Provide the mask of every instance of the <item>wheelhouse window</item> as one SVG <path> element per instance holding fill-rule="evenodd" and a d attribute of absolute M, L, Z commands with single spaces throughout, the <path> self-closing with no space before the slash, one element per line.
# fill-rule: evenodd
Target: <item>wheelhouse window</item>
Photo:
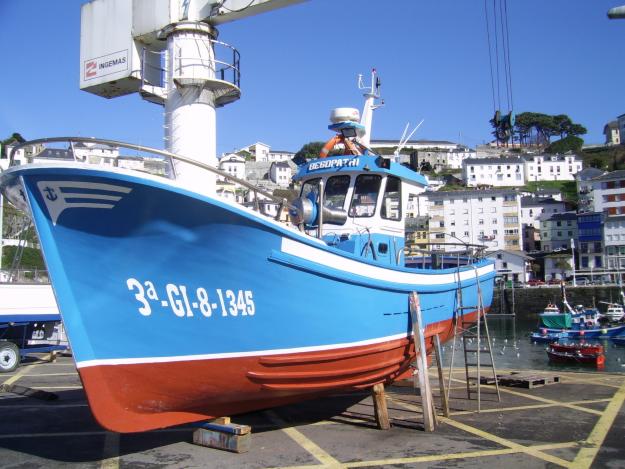
<path fill-rule="evenodd" d="M 402 215 L 401 210 L 401 181 L 399 178 L 392 176 L 387 176 L 386 185 L 382 202 L 381 213 L 381 218 L 392 220 L 400 220 Z"/>
<path fill-rule="evenodd" d="M 312 179 L 307 181 L 303 184 L 300 196 L 303 197 L 308 197 L 311 192 L 315 194 L 314 200 L 318 200 L 320 178 L 315 178 L 317 179 Z"/>
<path fill-rule="evenodd" d="M 377 199 L 381 182 L 381 176 L 377 175 L 359 175 L 356 179 L 354 190 L 349 211 L 349 216 L 356 217 L 371 217 L 375 214 Z"/>
<path fill-rule="evenodd" d="M 343 209 L 347 193 L 350 183 L 350 176 L 344 175 L 339 176 L 334 176 L 329 178 L 326 183 L 324 201 L 324 206 L 331 209 Z"/>

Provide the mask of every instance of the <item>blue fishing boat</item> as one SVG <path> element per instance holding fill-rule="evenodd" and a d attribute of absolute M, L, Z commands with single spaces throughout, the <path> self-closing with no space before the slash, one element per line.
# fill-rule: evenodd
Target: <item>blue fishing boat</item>
<path fill-rule="evenodd" d="M 428 348 L 435 333 L 444 341 L 453 335 L 460 297 L 466 321 L 477 318 L 479 304 L 487 311 L 492 300 L 495 271 L 491 260 L 465 258 L 464 265 L 441 268 L 428 260 L 427 268 L 407 267 L 404 258 L 406 206 L 409 196 L 423 191 L 427 181 L 422 175 L 371 151 L 357 139 L 362 125 L 350 119 L 330 125 L 336 133 L 334 155 L 305 162 L 296 177 L 302 188 L 300 197 L 289 206 L 291 223 L 285 223 L 212 194 L 187 187 L 179 181 L 138 171 L 71 162 L 17 166 L 0 175 L 0 188 L 15 206 L 31 212 L 79 373 L 93 413 L 102 426 L 121 432 L 141 431 L 296 402 L 338 389 L 362 389 L 408 376 L 415 357 L 408 303 L 409 294 L 415 290 L 420 296 Z M 148 151 L 160 157 L 178 159 L 228 178 L 228 174 L 179 155 L 119 142 L 100 141 L 121 148 Z M 272 198 L 245 181 L 232 179 L 241 186 Z"/>

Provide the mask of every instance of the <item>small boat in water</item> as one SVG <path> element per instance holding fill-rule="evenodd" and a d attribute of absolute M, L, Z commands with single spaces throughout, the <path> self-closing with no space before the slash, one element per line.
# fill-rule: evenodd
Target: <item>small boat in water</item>
<path fill-rule="evenodd" d="M 542 328 L 540 331 L 531 333 L 530 336 L 530 341 L 538 343 L 548 343 L 557 342 L 560 340 L 567 339 L 570 337 L 566 331 L 556 332 L 548 332 L 546 328 Z"/>
<path fill-rule="evenodd" d="M 619 304 L 615 303 L 609 303 L 605 313 L 606 318 L 611 322 L 618 322 L 624 319 L 625 313 L 623 306 Z"/>
<path fill-rule="evenodd" d="M 576 364 L 593 365 L 601 369 L 605 364 L 605 358 L 603 346 L 598 344 L 590 344 L 583 342 L 578 343 L 569 343 L 565 344 L 551 343 L 546 351 L 550 362 Z"/>
<path fill-rule="evenodd" d="M 423 191 L 427 182 L 421 174 L 375 153 L 358 141 L 359 122 L 349 119 L 332 123 L 338 154 L 305 162 L 296 178 L 303 185 L 299 199 L 290 205 L 290 225 L 176 180 L 128 169 L 69 162 L 15 166 L 0 175 L 0 189 L 14 205 L 31 212 L 76 363 L 92 411 L 101 425 L 116 432 L 142 431 L 292 403 L 341 389 L 362 389 L 410 375 L 414 354 L 408 297 L 416 291 L 421 302 L 428 349 L 435 334 L 444 341 L 453 335 L 459 299 L 474 309 L 463 309 L 465 320 L 477 319 L 478 307 L 487 312 L 492 300 L 495 271 L 493 261 L 473 258 L 453 268 L 441 268 L 432 261 L 424 268 L 406 266 L 404 257 L 406 209 L 410 196 Z M 180 155 L 119 142 L 99 142 L 182 161 L 225 177 L 229 175 Z M 271 199 L 270 195 L 242 180 L 229 177 L 238 184 Z M 96 139 L 69 139 L 97 143 Z"/>

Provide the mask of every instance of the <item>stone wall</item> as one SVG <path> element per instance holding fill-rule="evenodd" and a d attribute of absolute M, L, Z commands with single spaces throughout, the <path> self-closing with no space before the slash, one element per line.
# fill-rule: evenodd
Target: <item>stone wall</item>
<path fill-rule="evenodd" d="M 511 313 L 514 302 L 514 311 L 518 317 L 534 317 L 543 310 L 548 303 L 554 302 L 562 309 L 562 298 L 560 286 L 542 286 L 510 289 L 508 288 L 503 291 L 496 289 L 493 299 L 491 313 Z M 567 299 L 571 307 L 580 304 L 588 307 L 595 306 L 602 312 L 606 309 L 606 305 L 599 302 L 620 301 L 620 294 L 618 286 L 584 286 L 572 287 L 568 286 L 566 290 Z"/>

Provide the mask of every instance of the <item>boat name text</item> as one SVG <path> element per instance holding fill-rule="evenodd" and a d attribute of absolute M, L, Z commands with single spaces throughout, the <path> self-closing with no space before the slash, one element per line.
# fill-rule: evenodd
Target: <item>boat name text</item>
<path fill-rule="evenodd" d="M 359 158 L 343 158 L 339 159 L 325 160 L 313 162 L 308 165 L 308 170 L 312 171 L 320 169 L 327 169 L 339 167 L 357 167 L 359 164 Z"/>
<path fill-rule="evenodd" d="M 211 317 L 214 311 L 224 317 L 235 317 L 254 316 L 256 310 L 252 290 L 245 290 L 215 289 L 210 297 L 207 289 L 200 287 L 194 291 L 186 286 L 169 283 L 165 286 L 165 299 L 160 300 L 153 282 L 149 281 L 141 282 L 134 278 L 128 278 L 126 282 L 128 290 L 134 293 L 134 297 L 139 303 L 138 312 L 146 317 L 151 315 L 153 307 L 158 306 L 162 308 L 171 310 L 177 317 L 192 317 L 197 313 L 207 318 Z M 219 301 L 211 302 L 211 298 L 215 298 Z"/>

